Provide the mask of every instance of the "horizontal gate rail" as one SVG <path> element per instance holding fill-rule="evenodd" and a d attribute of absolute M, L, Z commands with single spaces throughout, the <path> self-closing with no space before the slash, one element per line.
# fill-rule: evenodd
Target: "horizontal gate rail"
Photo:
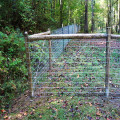
<path fill-rule="evenodd" d="M 31 35 L 28 37 L 31 37 L 43 35 L 50 35 L 51 31 L 50 33 L 50 29 L 49 31 L 36 34 Z"/>
<path fill-rule="evenodd" d="M 56 39 L 54 40 L 61 39 L 96 39 L 107 38 L 107 34 L 56 34 L 54 35 L 44 35 L 40 36 L 42 35 L 37 35 L 29 36 L 28 38 L 30 41 L 31 42 L 39 40 L 48 40 L 53 39 L 51 40 Z M 120 37 L 120 35 L 115 35 L 111 34 L 111 39 L 119 39 Z"/>

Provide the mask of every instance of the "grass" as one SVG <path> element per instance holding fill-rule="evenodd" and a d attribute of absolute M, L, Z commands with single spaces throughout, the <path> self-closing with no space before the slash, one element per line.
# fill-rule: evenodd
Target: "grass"
<path fill-rule="evenodd" d="M 14 120 L 20 118 L 18 119 L 31 120 L 40 120 L 38 119 L 45 120 L 69 120 L 67 119 L 72 120 L 105 120 L 108 118 L 111 120 L 119 120 L 119 116 L 117 112 L 116 108 L 115 108 L 109 104 L 105 104 L 104 102 L 100 101 L 93 100 L 93 98 L 87 99 L 89 98 L 80 97 L 72 96 L 74 97 L 67 96 L 69 97 L 63 96 L 62 97 L 52 98 L 50 98 L 48 102 L 47 100 L 46 102 L 39 106 L 39 103 L 36 104 L 38 105 L 30 106 L 28 110 L 23 112 L 19 112 L 13 115 L 11 115 L 11 120 L 14 119 Z M 20 116 L 21 115 L 23 116 Z"/>

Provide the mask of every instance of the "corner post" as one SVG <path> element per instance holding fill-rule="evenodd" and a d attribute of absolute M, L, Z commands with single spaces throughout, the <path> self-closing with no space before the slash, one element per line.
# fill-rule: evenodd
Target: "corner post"
<path fill-rule="evenodd" d="M 33 97 L 34 96 L 33 89 L 32 78 L 31 65 L 30 57 L 29 48 L 29 43 L 28 34 L 29 33 L 25 32 L 25 40 L 26 54 L 26 58 L 28 71 L 28 78 L 29 84 L 30 90 L 29 88 L 30 92 L 30 97 Z"/>
<path fill-rule="evenodd" d="M 105 80 L 105 84 L 106 96 L 108 100 L 109 97 L 109 84 L 110 70 L 110 48 L 111 34 L 111 27 L 107 27 L 107 32 L 106 45 L 106 71 Z"/>

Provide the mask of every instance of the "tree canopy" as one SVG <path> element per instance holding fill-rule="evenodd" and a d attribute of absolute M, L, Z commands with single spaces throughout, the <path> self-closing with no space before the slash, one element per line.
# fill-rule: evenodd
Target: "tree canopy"
<path fill-rule="evenodd" d="M 31 30 L 34 32 L 40 31 L 44 31 L 49 28 L 57 28 L 62 26 L 62 24 L 64 25 L 71 24 L 75 21 L 76 23 L 81 25 L 81 31 L 84 32 L 97 32 L 95 31 L 101 29 L 105 29 L 106 25 L 110 26 L 112 27 L 114 32 L 118 32 L 119 28 L 120 14 L 119 15 L 120 9 L 120 0 L 105 0 L 107 1 L 102 0 L 96 1 L 98 0 L 3 0 L 5 1 L 0 1 L 0 29 L 3 30 L 6 26 L 14 28 L 19 28 L 23 31 L 27 30 Z"/>

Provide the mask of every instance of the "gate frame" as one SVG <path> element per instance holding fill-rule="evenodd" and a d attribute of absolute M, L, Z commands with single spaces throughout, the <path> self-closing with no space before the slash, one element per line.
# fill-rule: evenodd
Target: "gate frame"
<path fill-rule="evenodd" d="M 109 82 L 110 66 L 110 43 L 111 39 L 120 39 L 120 35 L 112 34 L 111 33 L 111 27 L 107 27 L 106 34 L 96 33 L 98 34 L 60 34 L 50 35 L 50 31 L 45 32 L 43 33 L 35 34 L 28 36 L 28 34 L 29 33 L 25 32 L 26 50 L 27 63 L 28 71 L 28 78 L 30 89 L 30 96 L 33 97 L 34 97 L 33 90 L 32 77 L 31 68 L 31 64 L 29 50 L 29 42 L 31 42 L 41 40 L 48 40 L 49 42 L 49 75 L 50 73 L 52 68 L 51 59 L 51 40 L 66 39 L 99 39 L 103 38 L 106 39 L 106 59 L 105 76 L 105 93 L 107 100 L 109 97 Z"/>
<path fill-rule="evenodd" d="M 29 49 L 29 43 L 30 41 L 28 37 L 28 32 L 25 32 L 24 35 L 25 40 L 26 54 L 26 58 L 28 73 L 28 77 L 29 85 L 30 89 L 29 87 L 30 97 L 32 97 L 34 96 L 33 88 L 32 77 L 31 64 L 30 56 Z M 31 35 L 31 37 L 34 36 L 32 37 L 37 36 L 46 35 L 50 35 L 51 31 L 50 33 L 50 29 L 49 28 L 47 32 L 44 32 L 36 34 Z M 49 45 L 51 45 L 51 40 L 49 40 Z M 49 51 L 51 51 L 50 48 Z M 50 62 L 50 59 L 49 60 Z"/>

